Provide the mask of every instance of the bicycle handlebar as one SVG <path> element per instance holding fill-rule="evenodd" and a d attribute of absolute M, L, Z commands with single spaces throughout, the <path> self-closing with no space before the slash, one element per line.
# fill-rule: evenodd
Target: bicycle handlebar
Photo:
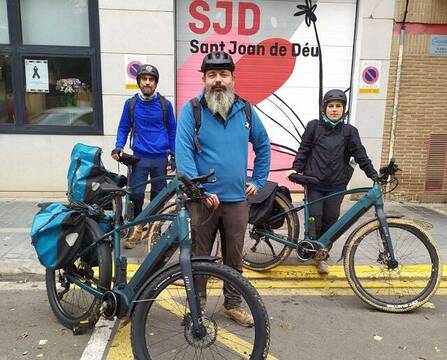
<path fill-rule="evenodd" d="M 395 162 L 395 157 L 391 158 L 389 164 L 379 169 L 379 181 L 383 183 L 389 182 L 388 181 L 390 176 L 392 177 L 399 171 L 401 171 L 398 166 Z"/>
<path fill-rule="evenodd" d="M 190 199 L 202 199 L 207 197 L 205 193 L 205 189 L 199 187 L 198 184 L 213 183 L 217 182 L 215 176 L 214 178 L 215 172 L 213 168 L 208 175 L 204 175 L 193 178 L 189 178 L 182 174 L 178 174 L 178 179 L 182 182 L 181 189 Z"/>

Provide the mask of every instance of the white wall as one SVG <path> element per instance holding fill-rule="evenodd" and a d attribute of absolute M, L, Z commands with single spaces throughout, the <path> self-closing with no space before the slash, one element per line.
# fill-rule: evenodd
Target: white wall
<path fill-rule="evenodd" d="M 0 183 L 0 194 L 6 195 L 27 192 L 66 192 L 66 175 L 72 146 L 78 142 L 101 146 L 104 150 L 103 160 L 108 168 L 117 172 L 117 164 L 110 159 L 109 155 L 114 146 L 116 130 L 125 99 L 133 94 L 135 90 L 126 90 L 124 86 L 124 54 L 146 55 L 151 63 L 158 67 L 160 74 L 160 82 L 158 90 L 172 101 L 175 93 L 174 58 L 174 29 L 173 0 L 99 0 L 100 37 L 104 127 L 104 136 L 21 135 L 0 134 L 0 151 L 2 155 Z"/>
<path fill-rule="evenodd" d="M 395 0 L 359 0 L 359 14 L 353 82 L 352 97 L 351 123 L 358 128 L 363 143 L 376 169 L 379 169 L 382 150 L 383 137 L 389 68 L 393 26 L 393 19 L 395 8 Z M 364 60 L 382 61 L 382 65 L 380 77 L 380 86 L 378 94 L 359 94 L 360 71 L 360 63 Z M 370 186 L 371 182 L 357 166 L 350 187 Z"/>

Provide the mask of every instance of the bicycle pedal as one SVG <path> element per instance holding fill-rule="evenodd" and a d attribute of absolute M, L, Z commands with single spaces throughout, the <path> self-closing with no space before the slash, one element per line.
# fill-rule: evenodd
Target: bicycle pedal
<path fill-rule="evenodd" d="M 94 324 L 90 323 L 92 322 L 88 320 L 81 320 L 78 326 L 74 326 L 72 330 L 74 336 L 78 335 L 82 335 L 86 333 L 94 328 Z"/>

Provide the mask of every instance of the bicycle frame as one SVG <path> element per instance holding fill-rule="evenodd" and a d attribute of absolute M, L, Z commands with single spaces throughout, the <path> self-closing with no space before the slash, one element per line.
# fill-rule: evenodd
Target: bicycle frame
<path fill-rule="evenodd" d="M 395 258 L 387 222 L 383 207 L 383 202 L 382 191 L 380 185 L 376 183 L 370 188 L 359 188 L 337 192 L 310 202 L 304 201 L 304 204 L 293 208 L 285 212 L 276 215 L 272 220 L 283 215 L 293 211 L 297 212 L 304 209 L 304 237 L 303 241 L 309 241 L 321 248 L 325 248 L 330 244 L 336 240 L 353 224 L 372 207 L 374 206 L 377 217 L 380 225 L 382 238 L 386 249 L 388 250 L 392 264 L 395 264 Z M 316 240 L 310 239 L 309 234 L 309 206 L 334 196 L 358 193 L 366 193 L 365 196 L 360 199 L 323 234 Z M 280 235 L 274 235 L 266 231 L 257 230 L 257 234 L 278 242 L 295 249 L 301 245 L 295 243 Z"/>
<path fill-rule="evenodd" d="M 133 221 L 121 226 L 115 221 L 114 229 L 95 241 L 91 246 L 102 241 L 108 241 L 109 236 L 113 236 L 114 254 L 114 286 L 111 292 L 119 299 L 116 314 L 120 318 L 127 315 L 133 301 L 135 301 L 140 289 L 145 283 L 150 278 L 159 270 L 163 268 L 165 256 L 171 248 L 176 247 L 178 243 L 180 247 L 180 264 L 186 286 L 186 292 L 190 308 L 194 331 L 200 331 L 199 319 L 200 315 L 200 306 L 196 295 L 192 273 L 191 256 L 190 221 L 185 205 L 185 196 L 179 188 L 181 181 L 175 177 Z M 120 254 L 120 230 L 139 224 L 158 220 L 172 220 L 171 224 L 167 230 L 157 242 L 129 282 L 126 281 L 127 269 L 127 259 Z M 173 193 L 177 193 L 177 200 L 180 208 L 177 214 L 160 214 L 152 215 Z M 75 276 L 67 274 L 68 279 L 97 298 L 102 300 L 108 291 L 93 288 Z M 162 177 L 152 179 L 154 180 L 162 178 Z"/>

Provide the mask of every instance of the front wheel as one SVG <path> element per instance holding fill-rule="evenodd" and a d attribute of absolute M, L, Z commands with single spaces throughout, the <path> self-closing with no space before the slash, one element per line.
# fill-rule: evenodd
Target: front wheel
<path fill-rule="evenodd" d="M 258 360 L 267 358 L 269 346 L 269 322 L 266 310 L 259 295 L 253 286 L 236 271 L 224 265 L 206 262 L 192 262 L 192 268 L 195 284 L 206 278 L 206 298 L 201 298 L 201 305 L 203 313 L 202 320 L 206 330 L 206 335 L 200 338 L 193 335 L 191 329 L 191 320 L 184 282 L 180 266 L 176 266 L 159 275 L 143 292 L 137 303 L 135 310 L 132 316 L 131 337 L 133 352 L 136 359 L 154 359 L 158 360 L 179 359 L 254 359 Z M 254 327 L 242 327 L 224 316 L 223 309 L 224 298 L 223 287 L 224 281 L 228 288 L 232 288 L 232 294 L 239 294 L 242 302 L 240 306 L 252 316 L 254 321 Z"/>
<path fill-rule="evenodd" d="M 442 268 L 439 250 L 436 245 L 427 233 L 413 222 L 406 219 L 394 218 L 387 219 L 395 258 L 399 264 L 395 269 L 388 266 L 388 255 L 383 244 L 379 222 L 373 221 L 364 225 L 351 237 L 344 260 L 344 267 L 348 281 L 354 291 L 363 301 L 380 310 L 388 312 L 407 312 L 418 308 L 430 299 L 438 288 L 442 274 Z"/>
<path fill-rule="evenodd" d="M 47 269 L 45 278 L 48 297 L 51 309 L 59 321 L 67 328 L 72 329 L 78 326 L 83 320 L 95 321 L 99 310 L 100 300 L 96 298 L 90 293 L 69 281 L 68 274 L 77 278 L 82 282 L 94 288 L 104 290 L 110 289 L 112 273 L 112 264 L 111 249 L 109 243 L 98 243 L 86 256 L 78 259 L 64 269 L 53 270 Z M 84 235 L 83 244 L 87 245 L 91 244 L 94 240 L 102 236 L 102 232 L 97 224 L 88 218 Z"/>

